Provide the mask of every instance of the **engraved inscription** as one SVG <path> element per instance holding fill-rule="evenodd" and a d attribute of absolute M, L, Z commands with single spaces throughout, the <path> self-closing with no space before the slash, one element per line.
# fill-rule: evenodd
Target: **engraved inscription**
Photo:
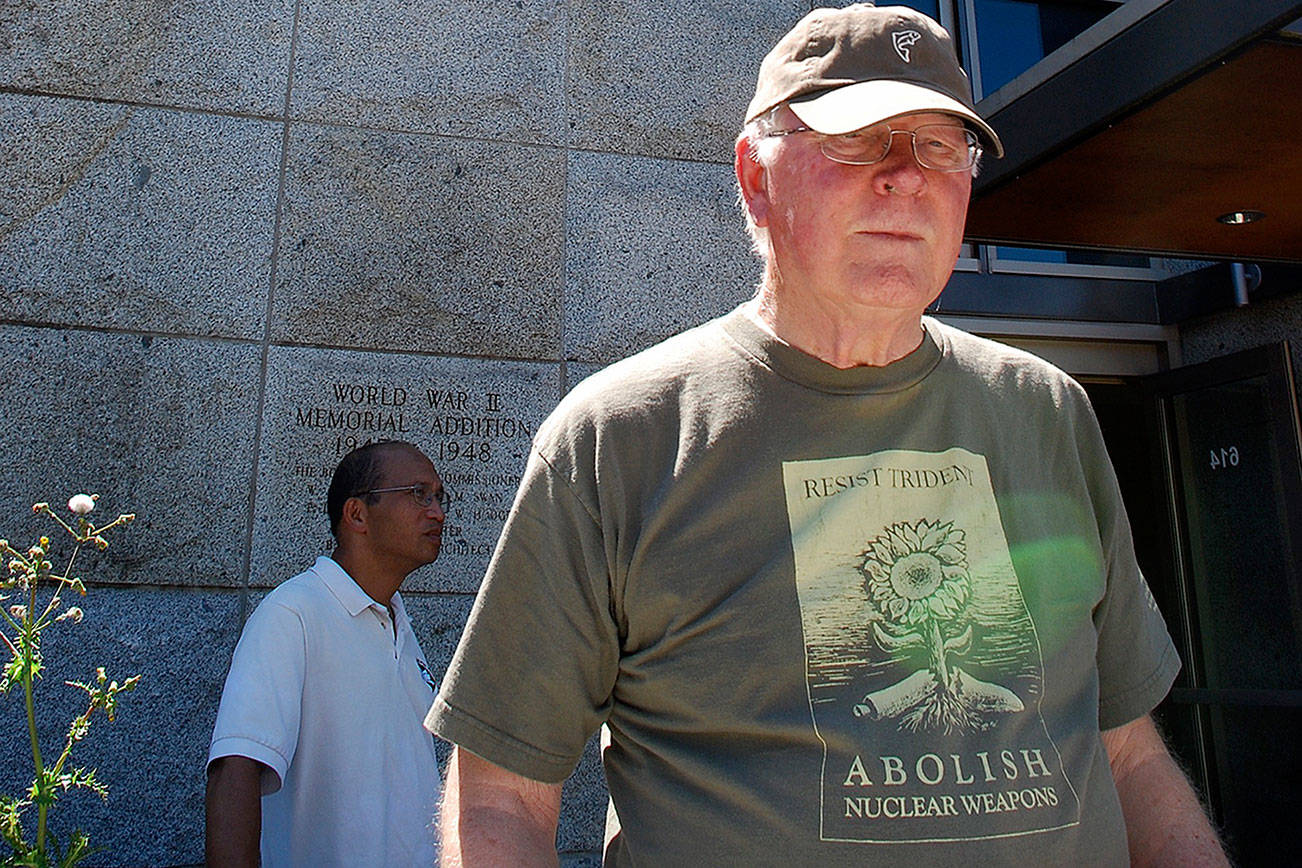
<path fill-rule="evenodd" d="M 390 383 L 335 380 L 308 389 L 306 399 L 284 409 L 301 451 L 290 468 L 291 475 L 319 490 L 322 499 L 336 463 L 349 451 L 376 440 L 400 439 L 414 442 L 434 461 L 449 496 L 448 520 L 444 530 L 444 554 L 485 558 L 491 554 L 499 529 L 507 516 L 525 456 L 536 427 L 533 407 L 516 412 L 506 394 L 450 382 Z M 320 541 L 329 546 L 328 535 Z"/>

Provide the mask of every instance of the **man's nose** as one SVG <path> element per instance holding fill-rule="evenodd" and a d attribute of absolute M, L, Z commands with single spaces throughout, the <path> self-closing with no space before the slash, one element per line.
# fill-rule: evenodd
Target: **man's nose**
<path fill-rule="evenodd" d="M 899 194 L 906 195 L 914 195 L 925 189 L 927 182 L 925 169 L 917 162 L 912 146 L 912 136 L 906 131 L 892 131 L 891 144 L 886 155 L 880 163 L 876 164 L 877 169 L 873 178 L 873 189 L 881 195 Z"/>

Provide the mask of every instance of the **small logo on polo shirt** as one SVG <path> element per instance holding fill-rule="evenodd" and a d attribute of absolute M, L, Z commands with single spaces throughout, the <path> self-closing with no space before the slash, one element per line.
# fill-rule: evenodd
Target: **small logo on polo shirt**
<path fill-rule="evenodd" d="M 432 690 L 437 691 L 437 687 L 436 682 L 432 673 L 424 660 L 417 658 L 416 662 L 423 679 Z"/>
<path fill-rule="evenodd" d="M 911 30 L 893 32 L 892 37 L 893 45 L 898 55 L 907 63 L 911 62 L 910 51 L 910 46 L 921 39 L 921 34 L 917 31 Z"/>

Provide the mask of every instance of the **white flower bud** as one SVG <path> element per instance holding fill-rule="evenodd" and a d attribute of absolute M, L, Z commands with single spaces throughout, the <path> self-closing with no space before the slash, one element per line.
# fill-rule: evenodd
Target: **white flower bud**
<path fill-rule="evenodd" d="M 90 495 L 84 494 L 76 494 L 69 499 L 68 504 L 68 509 L 74 513 L 80 515 L 84 515 L 89 513 L 95 508 L 94 500 Z"/>

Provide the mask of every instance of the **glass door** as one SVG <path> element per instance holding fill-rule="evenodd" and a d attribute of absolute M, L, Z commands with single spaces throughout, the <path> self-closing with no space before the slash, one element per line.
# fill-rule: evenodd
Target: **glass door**
<path fill-rule="evenodd" d="M 1186 665 L 1163 711 L 1179 753 L 1193 766 L 1236 859 L 1244 864 L 1302 864 L 1302 832 L 1293 810 L 1302 776 L 1302 582 L 1297 558 L 1302 552 L 1302 454 L 1299 450 L 1297 405 L 1287 344 L 1275 344 L 1146 378 L 1142 383 L 1155 409 L 1167 485 L 1169 532 L 1175 553 L 1172 564 L 1174 586 L 1161 593 Z M 1132 523 L 1161 520 L 1160 514 L 1132 515 Z"/>

